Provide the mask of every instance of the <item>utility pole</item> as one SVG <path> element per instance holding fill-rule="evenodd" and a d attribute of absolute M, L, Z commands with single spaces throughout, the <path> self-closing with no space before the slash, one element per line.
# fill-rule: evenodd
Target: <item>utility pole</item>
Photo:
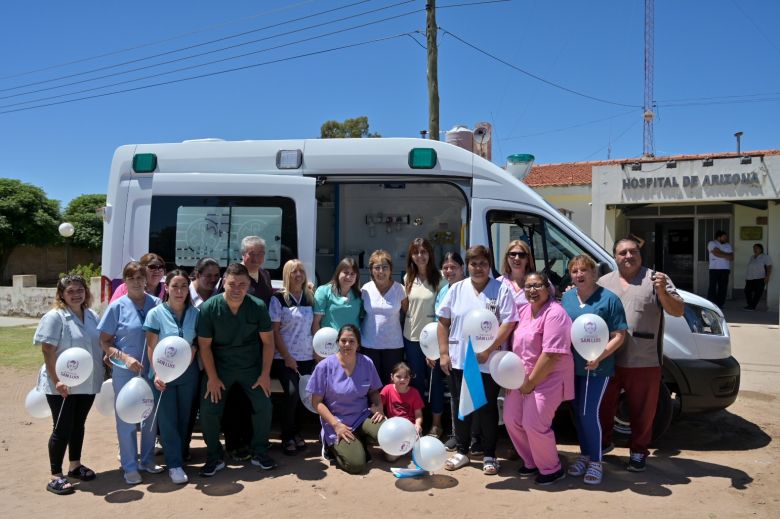
<path fill-rule="evenodd" d="M 427 35 L 427 71 L 429 102 L 429 138 L 435 140 L 439 140 L 439 105 L 438 82 L 438 59 L 437 36 L 438 28 L 436 22 L 436 11 L 435 0 L 427 0 L 426 8 L 427 14 L 426 37 Z"/>

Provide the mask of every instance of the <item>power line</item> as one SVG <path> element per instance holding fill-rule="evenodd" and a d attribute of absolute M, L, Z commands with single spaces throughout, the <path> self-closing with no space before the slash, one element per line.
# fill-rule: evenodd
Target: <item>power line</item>
<path fill-rule="evenodd" d="M 244 66 L 208 73 L 146 85 L 72 99 L 65 100 L 28 107 L 12 109 L 13 110 L 0 111 L 0 115 L 11 113 L 31 110 L 51 106 L 58 105 L 124 93 L 142 90 L 155 87 L 173 84 L 240 71 L 267 65 L 274 64 L 337 51 L 390 40 L 407 36 L 409 32 L 383 37 L 365 41 L 311 52 Z"/>
<path fill-rule="evenodd" d="M 88 57 L 78 59 L 22 72 L 16 73 L 6 76 L 0 76 L 0 80 L 10 79 L 23 76 L 76 64 L 116 55 L 143 48 L 154 46 L 171 41 L 220 28 L 238 22 L 279 13 L 288 10 L 316 1 L 314 0 L 305 0 L 295 4 L 267 11 L 257 13 L 244 17 L 231 20 L 167 38 L 137 45 Z"/>
<path fill-rule="evenodd" d="M 662 104 L 669 103 L 693 101 L 712 100 L 723 100 L 739 98 L 745 98 L 767 96 L 776 96 L 780 95 L 780 92 L 766 92 L 762 93 L 744 94 L 720 96 L 701 97 L 683 98 L 677 98 L 661 100 L 657 100 L 656 102 Z"/>
<path fill-rule="evenodd" d="M 640 122 L 642 122 L 642 119 L 638 119 L 633 122 L 622 132 L 613 140 L 608 144 L 600 148 L 586 157 L 580 160 L 585 162 L 595 155 L 606 149 L 613 144 L 619 140 L 629 132 L 633 128 Z"/>
<path fill-rule="evenodd" d="M 498 140 L 505 141 L 516 140 L 518 139 L 539 136 L 566 131 L 566 130 L 578 128 L 610 120 L 631 114 L 635 114 L 636 110 L 633 109 L 606 117 L 592 120 L 564 127 L 528 134 L 500 139 Z"/>
<path fill-rule="evenodd" d="M 565 91 L 578 96 L 599 102 L 612 105 L 634 108 L 642 108 L 642 105 L 636 105 L 621 103 L 589 95 L 572 89 L 546 79 L 527 71 L 496 56 L 468 42 L 451 32 L 440 27 L 442 32 L 451 36 L 465 45 L 488 57 L 513 69 L 527 76 L 537 80 L 555 88 Z"/>
<path fill-rule="evenodd" d="M 0 93 L 52 82 L 119 67 L 185 51 L 219 42 L 237 38 L 242 36 L 293 23 L 355 6 L 373 0 L 360 0 L 360 1 L 323 11 L 315 13 L 254 29 L 204 42 L 191 45 L 172 50 L 119 63 L 96 68 L 89 70 L 58 77 L 15 86 L 3 89 L 0 89 Z M 385 9 L 411 2 L 415 0 L 404 0 L 395 4 L 378 9 L 377 10 Z M 357 14 L 342 19 L 348 19 L 352 17 L 356 17 L 367 13 Z M 228 47 L 226 49 L 246 44 L 246 43 Z M 325 24 L 335 22 L 325 22 Z"/>
<path fill-rule="evenodd" d="M 134 82 L 142 81 L 176 73 L 203 67 L 232 60 L 243 58 L 248 56 L 299 44 L 365 27 L 411 15 L 422 11 L 424 9 L 419 9 L 361 24 L 319 35 L 262 49 L 254 51 L 193 65 L 149 75 L 133 79 L 75 91 L 71 92 L 3 105 L 0 105 L 0 109 L 45 101 L 94 91 Z M 141 70 L 150 67 L 143 67 L 137 70 Z"/>

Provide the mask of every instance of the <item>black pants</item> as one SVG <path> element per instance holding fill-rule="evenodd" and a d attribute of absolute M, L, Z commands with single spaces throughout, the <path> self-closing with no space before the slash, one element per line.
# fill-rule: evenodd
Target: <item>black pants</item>
<path fill-rule="evenodd" d="M 360 352 L 371 359 L 375 367 L 383 385 L 390 383 L 390 375 L 393 367 L 398 363 L 404 361 L 404 348 L 388 349 L 377 349 L 361 347 Z"/>
<path fill-rule="evenodd" d="M 300 402 L 299 389 L 300 376 L 312 374 L 314 367 L 314 361 L 297 361 L 298 373 L 287 367 L 282 359 L 273 359 L 271 371 L 271 376 L 278 379 L 283 391 L 283 398 L 280 408 L 274 410 L 281 418 L 281 437 L 283 442 L 290 440 L 300 433 L 301 427 L 300 411 L 302 406 Z"/>
<path fill-rule="evenodd" d="M 199 370 L 197 381 L 197 390 L 195 393 L 191 409 L 188 425 L 187 434 L 183 441 L 183 454 L 185 462 L 186 462 L 190 455 L 190 445 L 194 429 L 198 416 L 200 405 L 200 401 L 203 396 L 200 389 L 202 380 L 205 375 L 203 370 Z"/>
<path fill-rule="evenodd" d="M 500 388 L 495 382 L 490 374 L 481 373 L 487 404 L 460 420 L 457 411 L 459 403 L 463 378 L 463 370 L 451 369 L 450 374 L 450 385 L 451 397 L 455 403 L 454 410 L 455 435 L 457 442 L 457 451 L 461 454 L 468 455 L 472 434 L 472 424 L 475 420 L 478 423 L 485 457 L 495 457 L 498 427 L 498 412 L 497 399 Z"/>
<path fill-rule="evenodd" d="M 757 306 L 763 295 L 765 285 L 764 278 L 759 278 L 761 279 L 746 280 L 745 289 L 744 289 L 747 307 L 754 310 Z"/>
<path fill-rule="evenodd" d="M 730 273 L 730 269 L 709 269 L 709 281 L 708 294 L 707 298 L 714 303 L 720 308 L 723 308 L 726 299 L 728 283 Z"/>
<path fill-rule="evenodd" d="M 66 449 L 67 448 L 69 456 L 69 461 L 76 461 L 81 459 L 81 454 L 84 437 L 86 420 L 95 398 L 95 394 L 80 394 L 78 395 L 69 395 L 66 399 L 59 395 L 46 395 L 47 401 L 51 411 L 54 428 L 48 442 L 48 447 L 51 475 L 62 474 L 62 465 Z"/>

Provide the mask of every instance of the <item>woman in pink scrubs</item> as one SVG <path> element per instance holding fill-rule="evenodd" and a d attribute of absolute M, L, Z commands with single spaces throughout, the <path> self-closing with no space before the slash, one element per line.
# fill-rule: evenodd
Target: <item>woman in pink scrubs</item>
<path fill-rule="evenodd" d="M 511 349 L 522 358 L 525 369 L 525 379 L 520 389 L 509 391 L 506 397 L 504 411 L 504 420 L 511 439 L 525 465 L 518 471 L 524 477 L 536 476 L 536 484 L 547 485 L 566 477 L 558 456 L 554 434 L 551 428 L 552 421 L 559 404 L 574 397 L 574 367 L 570 344 L 571 321 L 564 309 L 550 294 L 549 280 L 544 273 L 534 272 L 526 276 L 524 282 L 525 295 L 529 303 L 520 310 L 519 322 L 514 332 Z"/>

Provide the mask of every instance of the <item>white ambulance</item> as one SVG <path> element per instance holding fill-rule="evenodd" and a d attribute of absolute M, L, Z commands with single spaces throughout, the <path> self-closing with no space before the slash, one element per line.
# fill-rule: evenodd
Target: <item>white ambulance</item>
<path fill-rule="evenodd" d="M 492 249 L 497 265 L 508 241 L 520 238 L 531 244 L 538 268 L 543 266 L 560 289 L 569 284 L 566 266 L 572 256 L 586 252 L 596 259 L 603 274 L 616 268 L 612 256 L 512 174 L 464 149 L 437 141 L 401 138 L 379 139 L 290 140 L 229 142 L 213 139 L 164 144 L 126 145 L 114 152 L 104 213 L 103 273 L 116 287 L 125 263 L 150 251 L 160 254 L 170 267 L 190 268 L 204 255 L 217 259 L 223 267 L 240 260 L 239 243 L 245 235 L 259 235 L 267 241 L 265 265 L 278 287 L 283 263 L 291 258 L 300 258 L 319 283 L 329 280 L 339 259 L 352 255 L 362 267 L 361 282 L 368 281 L 367 260 L 373 250 L 382 248 L 393 254 L 394 276 L 400 280 L 406 263 L 405 252 L 413 237 L 428 237 L 440 258 L 444 252 L 483 243 Z M 686 304 L 684 318 L 666 317 L 664 380 L 656 423 L 656 436 L 667 428 L 673 414 L 722 409 L 734 402 L 739 388 L 740 366 L 731 355 L 729 330 L 722 314 L 711 302 L 682 291 Z M 630 426 L 622 416 L 616 418 L 616 430 L 630 432 Z"/>

